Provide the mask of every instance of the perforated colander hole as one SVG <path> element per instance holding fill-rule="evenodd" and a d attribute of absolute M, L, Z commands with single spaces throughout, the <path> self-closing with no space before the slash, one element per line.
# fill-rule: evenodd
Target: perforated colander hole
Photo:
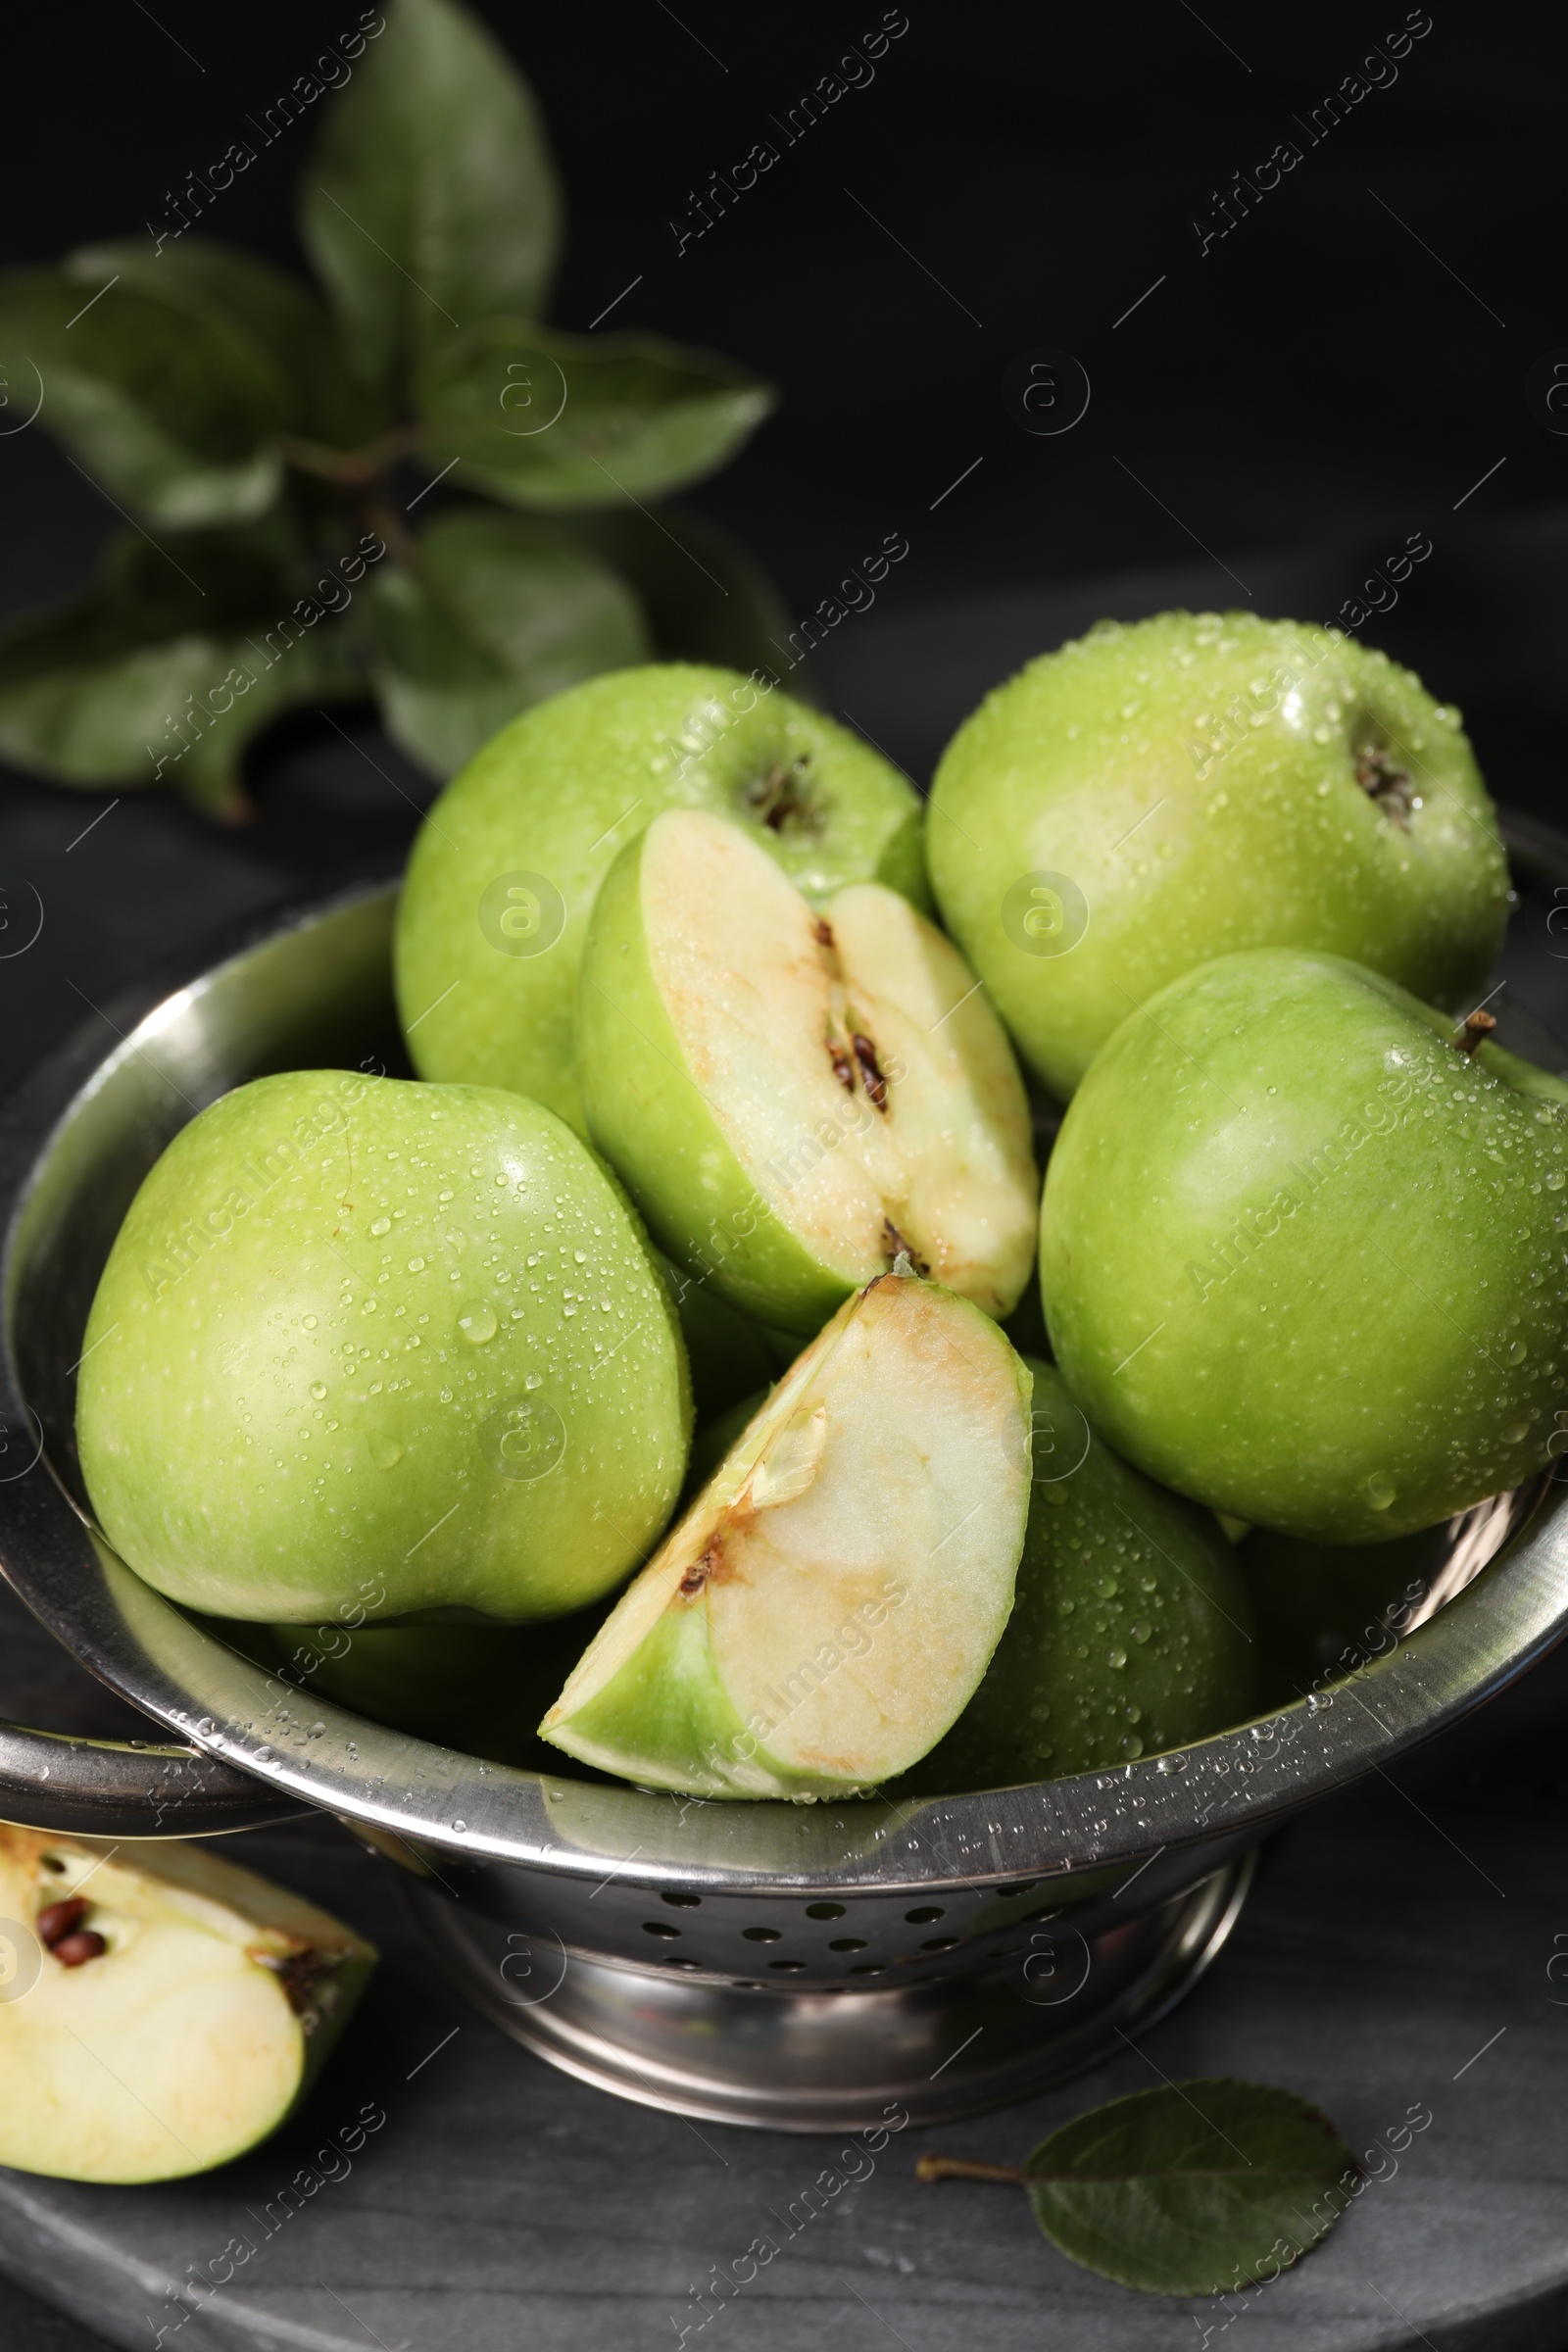
<path fill-rule="evenodd" d="M 754 1942 L 773 1942 L 781 1939 L 781 1931 L 763 1927 L 751 1927 L 742 1931 L 743 1937 Z"/>
<path fill-rule="evenodd" d="M 944 1906 L 922 1906 L 906 1912 L 905 1917 L 909 1924 L 929 1924 L 941 1919 L 944 1915 Z"/>
<path fill-rule="evenodd" d="M 839 1918 L 845 1916 L 846 1906 L 840 1903 L 829 1901 L 812 1902 L 806 1907 L 806 1916 L 812 1919 L 827 1920 Z"/>
<path fill-rule="evenodd" d="M 764 1985 L 755 1981 L 734 1981 L 733 1988 L 748 1991 L 761 1991 L 765 1989 Z"/>
<path fill-rule="evenodd" d="M 661 1898 L 666 1905 L 682 1908 L 694 1908 L 699 1907 L 702 1897 L 692 1893 L 672 1891 L 663 1891 Z"/>
<path fill-rule="evenodd" d="M 921 1951 L 936 1952 L 950 1950 L 956 1947 L 960 1939 L 956 1936 L 924 1939 L 920 1946 Z"/>
<path fill-rule="evenodd" d="M 681 1932 L 670 1924 L 660 1922 L 643 1922 L 643 1932 L 653 1936 L 665 1939 L 674 1939 L 679 1937 Z"/>
<path fill-rule="evenodd" d="M 770 1970 L 780 1972 L 797 1972 L 803 1970 L 807 1964 L 802 1960 L 789 1958 L 769 1962 Z"/>
<path fill-rule="evenodd" d="M 858 1964 L 849 1973 L 855 1976 L 873 1976 L 885 1973 L 885 1968 L 883 1964 Z"/>
<path fill-rule="evenodd" d="M 828 1948 L 835 1952 L 848 1952 L 865 1948 L 868 1939 L 853 1936 L 831 1939 Z"/>
<path fill-rule="evenodd" d="M 699 1971 L 703 1964 L 697 1959 L 670 1954 L 665 1957 L 664 1964 L 687 1971 Z"/>

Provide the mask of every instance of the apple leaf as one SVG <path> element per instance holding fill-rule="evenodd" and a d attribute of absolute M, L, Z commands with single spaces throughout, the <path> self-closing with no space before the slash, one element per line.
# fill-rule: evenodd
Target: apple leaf
<path fill-rule="evenodd" d="M 645 661 L 653 649 L 637 596 L 600 557 L 547 521 L 463 507 L 438 517 L 421 536 L 417 567 L 389 565 L 376 576 L 367 610 L 374 646 L 371 663 L 388 732 L 404 751 L 442 777 L 450 774 L 515 712 L 592 674 Z"/>
<path fill-rule="evenodd" d="M 461 458 L 466 481 L 518 506 L 559 510 L 609 507 L 659 496 L 701 479 L 728 461 L 774 406 L 773 390 L 729 361 L 646 336 L 580 338 L 514 319 L 495 318 L 455 341 L 422 372 L 416 387 L 427 454 L 437 465 Z"/>
<path fill-rule="evenodd" d="M 1197 2079 L 1117 2098 L 1071 2120 L 1043 2141 L 1017 2170 L 929 2154 L 916 2165 L 920 2180 L 962 2178 L 1024 2185 L 1042 2232 L 1074 2262 L 1122 2285 L 1165 2296 L 1208 2296 L 1274 2278 L 1320 2242 L 1351 2200 L 1362 2173 L 1355 2156 L 1317 2108 L 1292 2092 L 1232 2079 Z"/>
<path fill-rule="evenodd" d="M 725 532 L 689 510 L 670 505 L 655 511 L 629 507 L 582 515 L 568 525 L 573 533 L 615 566 L 637 592 L 649 619 L 657 658 L 717 663 L 746 672 L 761 666 L 776 671 L 793 623 L 766 572 Z M 798 673 L 789 690 L 803 700 L 803 681 Z"/>
<path fill-rule="evenodd" d="M 300 200 L 300 234 L 344 325 L 346 338 L 366 378 L 397 397 L 416 361 L 488 317 L 506 313 L 534 317 L 548 298 L 560 240 L 562 205 L 549 147 L 534 97 L 503 48 L 477 20 L 451 0 L 392 0 L 384 30 L 366 51 L 353 80 L 333 100 L 304 172 Z"/>
<path fill-rule="evenodd" d="M 36 396 L 40 422 L 76 454 L 97 486 L 170 530 L 187 530 L 253 519 L 272 505 L 281 484 L 282 465 L 270 437 L 295 419 L 298 403 L 281 369 L 248 333 L 208 306 L 199 313 L 106 279 L 95 296 L 81 279 L 61 271 L 18 271 L 0 278 L 0 370 L 15 407 Z"/>
<path fill-rule="evenodd" d="M 340 344 L 336 324 L 318 295 L 307 283 L 239 247 L 187 234 L 156 251 L 141 238 L 101 242 L 75 250 L 62 266 L 68 276 L 91 288 L 118 275 L 122 284 L 205 324 L 216 318 L 249 345 L 251 364 L 261 377 L 280 374 L 286 386 L 287 422 L 334 448 L 351 449 L 371 441 L 391 420 L 389 412 L 352 376 Z"/>
<path fill-rule="evenodd" d="M 340 578 L 317 597 L 303 547 L 294 542 L 281 514 L 261 525 L 180 539 L 177 565 L 136 533 L 112 539 L 97 576 L 80 598 L 55 611 L 28 616 L 0 636 L 0 754 L 62 784 L 136 789 L 163 782 L 212 815 L 234 820 L 248 812 L 239 770 L 245 746 L 268 721 L 294 705 L 367 690 L 343 629 L 329 608 L 348 592 Z"/>
<path fill-rule="evenodd" d="M 1022 2171 L 1040 2229 L 1073 2261 L 1126 2285 L 1160 2294 L 1212 2295 L 1290 2266 L 1323 2237 L 1348 2202 L 1358 2172 L 1355 2157 L 1318 2109 L 1291 2092 L 1229 2079 L 1201 2079 L 1135 2093 L 1073 2119 L 1034 2149 Z"/>

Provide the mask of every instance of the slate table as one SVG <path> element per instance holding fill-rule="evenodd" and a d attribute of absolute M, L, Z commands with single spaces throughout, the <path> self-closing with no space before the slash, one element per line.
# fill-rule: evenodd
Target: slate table
<path fill-rule="evenodd" d="M 0 2172 L 0 2351 L 83 2352 L 91 2344 L 339 2348 L 469 2352 L 623 2352 L 699 2341 L 740 2352 L 1129 2352 L 1210 2343 L 1235 2327 L 1247 2351 L 1354 2352 L 1402 2344 L 1554 2352 L 1568 2337 L 1568 1781 L 1566 1651 L 1446 1740 L 1322 1806 L 1272 1841 L 1238 1931 L 1207 1981 L 1138 2047 L 1069 2086 L 984 2119 L 893 2138 L 872 2160 L 841 2158 L 839 2142 L 701 2127 L 621 2104 L 564 2079 L 490 2032 L 435 1975 L 404 1919 L 390 1873 L 325 1820 L 238 1839 L 236 1854 L 340 1910 L 382 1944 L 386 1965 L 308 2110 L 278 2139 L 215 2177 L 155 2189 L 95 2189 Z M 64 1029 L 171 947 L 302 885 L 395 863 L 431 790 L 368 725 L 292 732 L 270 752 L 250 835 L 218 836 L 168 803 L 80 799 L 16 780 L 0 805 L 0 881 L 30 887 L 44 916 L 37 940 L 0 967 L 0 1086 L 10 1084 Z M 1276 2082 L 1317 2100 L 1380 2172 L 1324 2250 L 1243 2304 L 1134 2297 L 1074 2268 L 1041 2239 L 1013 2191 L 913 2180 L 914 2156 L 928 2146 L 1010 2163 L 1079 2107 L 1159 2080 L 1222 2072 Z M 1167 572 L 847 625 L 818 663 L 825 698 L 923 780 L 945 736 L 990 682 L 1098 615 L 1214 601 L 1213 574 Z M 1564 526 L 1550 517 L 1476 541 L 1401 652 L 1445 681 L 1476 679 L 1466 715 L 1502 748 L 1498 791 L 1545 817 L 1563 815 L 1552 743 L 1563 740 Z M 0 1713 L 51 1727 L 134 1735 L 136 1723 L 0 1593 Z M 1246 565 L 1258 610 L 1330 613 L 1354 583 L 1358 550 L 1343 546 Z M 701 2285 L 765 2232 L 780 2248 L 754 2285 L 706 2321 Z M 346 2169 L 322 2151 L 367 2101 L 387 2118 Z M 216 2296 L 188 2285 L 239 2235 L 258 2250 Z M 287 2225 L 265 2217 L 300 2171 L 330 2174 Z M 800 2200 L 824 2168 L 857 2176 L 807 2225 Z M 1396 2161 L 1376 2151 L 1412 2107 L 1434 2119 Z"/>

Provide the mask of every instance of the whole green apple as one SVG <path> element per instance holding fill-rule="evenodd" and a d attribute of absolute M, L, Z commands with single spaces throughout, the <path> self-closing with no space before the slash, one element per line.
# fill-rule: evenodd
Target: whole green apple
<path fill-rule="evenodd" d="M 107 1541 L 145 1581 L 176 1600 L 222 1616 L 290 1623 L 441 1610 L 509 1621 L 564 1614 L 607 1592 L 656 1541 L 681 1486 L 691 1422 L 686 1362 L 673 1308 L 629 1204 L 575 1135 L 545 1108 L 495 1089 L 427 1086 L 327 1070 L 264 1077 L 223 1097 L 177 1134 L 144 1180 L 117 1237 L 89 1316 L 79 1378 L 76 1436 L 89 1494 Z"/>
<path fill-rule="evenodd" d="M 1428 1526 L 1526 1478 L 1548 1461 L 1563 1384 L 1568 1294 L 1568 1086 L 1483 1041 L 1488 1014 L 1456 1027 L 1383 977 L 1332 956 L 1258 949 L 1218 959 L 1164 989 L 1103 1047 L 1068 1109 L 1048 1173 L 1042 1210 L 1041 1274 L 1048 1328 L 1064 1378 L 1107 1442 L 1160 1482 L 1249 1523 L 1329 1543 L 1371 1544 Z"/>
<path fill-rule="evenodd" d="M 599 894 L 582 958 L 577 1024 L 578 1064 L 591 1136 L 627 1185 L 657 1239 L 744 1313 L 810 1334 L 849 1294 L 908 1252 L 914 1266 L 1000 1317 L 1014 1308 L 1032 1270 L 1038 1185 L 1025 1094 L 1005 1033 L 956 950 L 903 896 L 875 883 L 850 884 L 818 912 L 745 829 L 704 810 L 663 810 L 623 849 Z"/>
<path fill-rule="evenodd" d="M 912 1275 L 885 1274 L 849 1299 L 761 1404 L 649 1564 L 618 1601 L 540 1726 L 541 1737 L 568 1754 L 640 1784 L 723 1798 L 828 1797 L 861 1792 L 912 1764 L 946 1732 L 974 1690 L 1008 1616 L 1028 1507 L 1030 1374 L 998 1327 L 970 1302 Z"/>
<path fill-rule="evenodd" d="M 853 881 L 876 878 L 927 906 L 919 799 L 899 771 L 852 733 L 774 688 L 723 668 L 661 662 L 602 674 L 521 714 L 469 761 L 431 808 L 415 845 L 398 917 L 395 953 L 397 999 L 414 1064 L 423 1078 L 505 1087 L 541 1101 L 585 1133 L 572 1039 L 578 960 L 596 895 L 618 851 L 665 807 L 708 808 L 743 824 L 814 903 Z"/>
<path fill-rule="evenodd" d="M 936 772 L 926 833 L 931 879 L 944 919 L 981 978 L 1034 1074 L 1064 1101 L 1121 1019 L 1178 975 L 1229 951 L 1273 945 L 1321 949 L 1371 965 L 1434 1004 L 1458 1009 L 1479 992 L 1504 931 L 1508 875 L 1494 810 L 1454 709 L 1438 705 L 1410 672 L 1335 632 L 1253 615 L 1173 612 L 1130 625 L 1107 623 L 1032 663 L 988 698 L 956 734 Z"/>
<path fill-rule="evenodd" d="M 1258 1688 L 1255 1619 L 1242 1571 L 1211 1514 L 1157 1486 L 1121 1461 L 1093 1432 L 1054 1367 L 1032 1360 L 1035 1475 L 1013 1610 L 978 1690 L 950 1733 L 903 1782 L 898 1792 L 942 1793 L 1014 1786 L 1080 1773 L 1188 1744 L 1250 1717 Z"/>
<path fill-rule="evenodd" d="M 1392 1645 L 1440 1576 L 1450 1550 L 1449 1522 L 1373 1545 L 1324 1545 L 1258 1528 L 1238 1546 L 1237 1563 L 1250 1591 L 1257 1618 L 1268 1701 L 1285 1705 Z"/>

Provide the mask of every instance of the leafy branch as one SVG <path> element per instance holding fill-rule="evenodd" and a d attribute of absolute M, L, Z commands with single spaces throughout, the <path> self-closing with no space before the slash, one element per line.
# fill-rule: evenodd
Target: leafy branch
<path fill-rule="evenodd" d="M 384 28 L 332 98 L 301 179 L 299 230 L 321 290 L 242 250 L 184 232 L 81 247 L 58 267 L 0 276 L 0 406 L 38 398 L 38 420 L 135 527 L 112 538 L 97 576 L 72 604 L 14 623 L 0 638 L 0 754 L 66 785 L 128 788 L 166 780 L 214 816 L 243 817 L 242 754 L 261 728 L 290 707 L 373 693 L 390 735 L 415 760 L 445 776 L 516 710 L 595 671 L 670 654 L 753 664 L 787 626 L 763 577 L 719 532 L 677 509 L 649 509 L 727 463 L 774 405 L 771 389 L 732 363 L 645 335 L 572 336 L 543 322 L 563 231 L 563 202 L 535 99 L 502 48 L 455 0 L 392 0 Z"/>

